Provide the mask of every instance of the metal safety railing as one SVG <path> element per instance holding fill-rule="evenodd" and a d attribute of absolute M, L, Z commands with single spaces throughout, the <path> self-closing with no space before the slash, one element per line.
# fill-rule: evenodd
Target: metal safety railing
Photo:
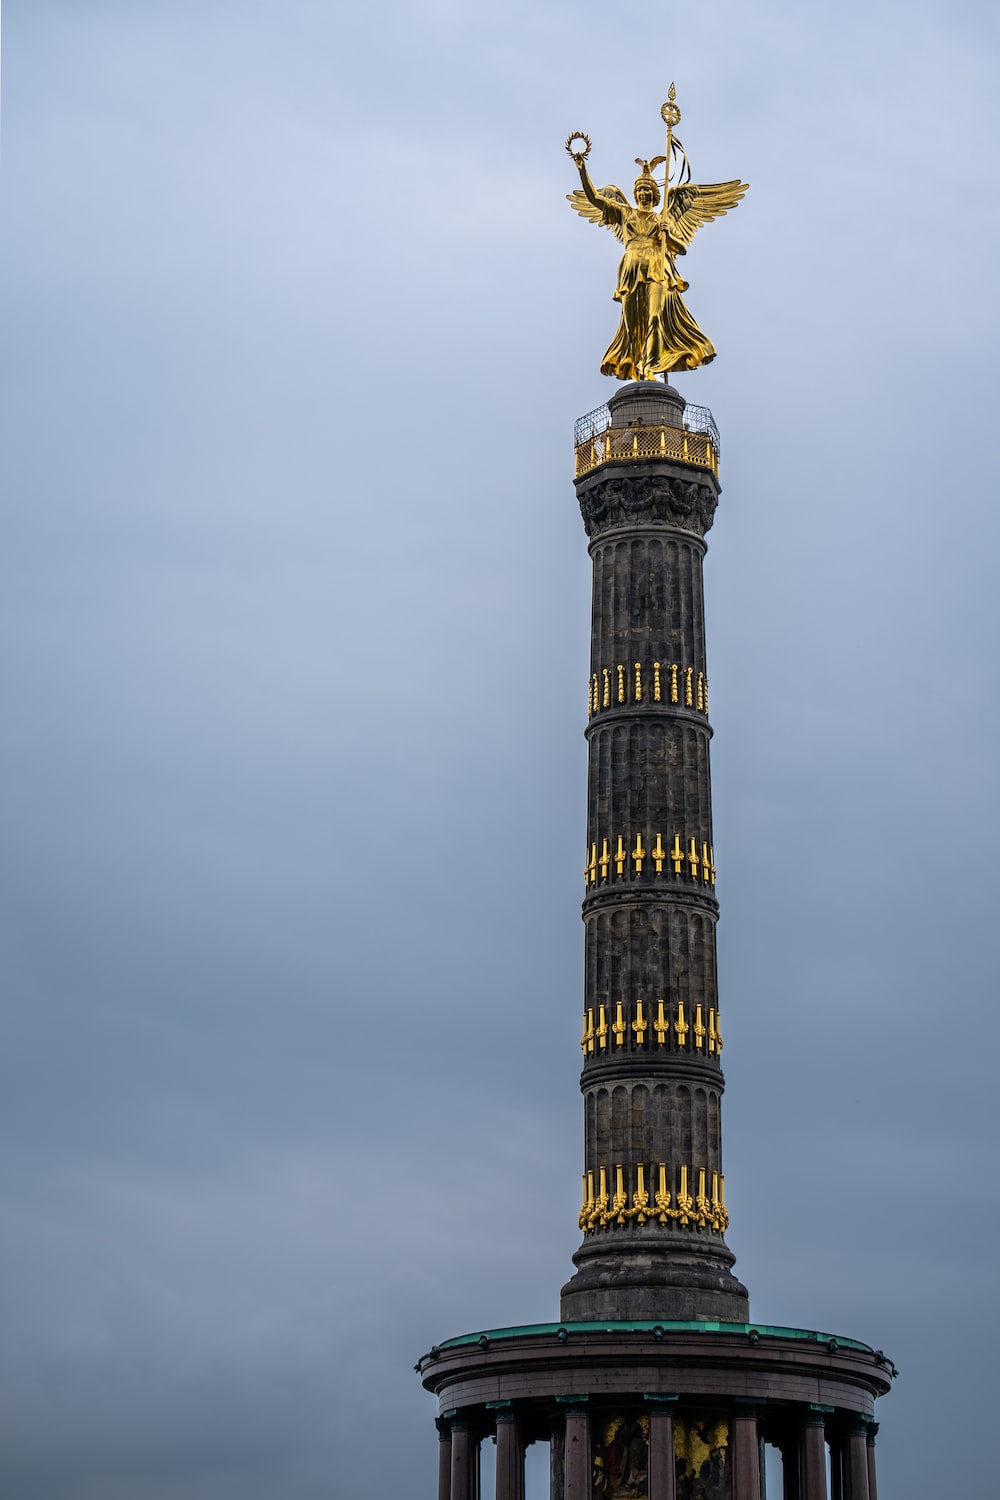
<path fill-rule="evenodd" d="M 604 463 L 612 461 L 638 461 L 661 458 L 705 468 L 717 475 L 719 462 L 719 433 L 711 413 L 707 408 L 687 405 L 684 412 L 684 426 L 680 428 L 664 425 L 646 425 L 637 421 L 626 427 L 611 427 L 611 411 L 605 405 L 580 418 L 575 425 L 576 471 L 577 478 Z"/>

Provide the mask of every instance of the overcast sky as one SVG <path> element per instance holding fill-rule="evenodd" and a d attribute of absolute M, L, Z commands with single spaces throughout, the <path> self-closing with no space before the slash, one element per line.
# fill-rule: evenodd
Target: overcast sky
<path fill-rule="evenodd" d="M 740 209 L 702 232 L 688 258 L 689 304 L 720 356 L 680 384 L 721 426 L 723 492 L 707 563 L 730 1235 L 755 1319 L 857 1336 L 890 1352 L 902 1374 L 879 1410 L 882 1493 L 912 1500 L 993 1491 L 997 1316 L 997 505 L 998 23 L 987 0 L 706 1 L 636 9 L 584 0 L 338 5 L 326 0 L 8 0 L 3 12 L 2 473 L 2 1204 L 0 1218 L 0 1490 L 19 1500 L 410 1500 L 435 1486 L 434 1406 L 410 1368 L 431 1344 L 465 1331 L 553 1318 L 577 1241 L 588 560 L 572 487 L 572 420 L 614 391 L 597 366 L 614 330 L 615 241 L 569 211 L 568 132 L 589 131 L 595 181 L 631 184 L 634 158 L 662 150 L 659 106 L 675 79 L 695 180 L 748 179 Z"/>

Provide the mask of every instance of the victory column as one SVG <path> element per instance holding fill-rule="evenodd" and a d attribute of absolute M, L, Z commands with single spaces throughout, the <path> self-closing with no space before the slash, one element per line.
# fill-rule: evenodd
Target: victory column
<path fill-rule="evenodd" d="M 895 1373 L 889 1359 L 858 1341 L 808 1331 L 755 1325 L 728 1246 L 721 1131 L 723 1037 L 716 971 L 715 863 L 709 773 L 709 696 L 701 566 L 720 491 L 718 433 L 709 411 L 692 406 L 661 377 L 709 363 L 716 351 L 687 309 L 677 263 L 701 226 L 736 207 L 748 188 L 741 181 L 695 184 L 675 129 L 681 119 L 673 84 L 661 112 L 666 128 L 665 155 L 638 159 L 633 203 L 614 185 L 595 190 L 587 168 L 591 140 L 579 132 L 566 141 L 582 184 L 568 199 L 579 214 L 612 230 L 623 245 L 614 295 L 621 318 L 600 370 L 625 383 L 602 408 L 576 423 L 576 489 L 593 561 L 591 665 L 587 691 L 588 803 L 584 880 L 585 974 L 583 1029 L 584 1162 L 576 1272 L 561 1292 L 561 1322 L 475 1333 L 436 1346 L 417 1364 L 424 1386 L 439 1398 L 439 1500 L 480 1500 L 479 1446 L 496 1440 L 496 1500 L 524 1500 L 524 1446 L 550 1444 L 550 1500 L 762 1500 L 765 1442 L 782 1452 L 784 1500 L 876 1500 L 873 1407 Z"/>

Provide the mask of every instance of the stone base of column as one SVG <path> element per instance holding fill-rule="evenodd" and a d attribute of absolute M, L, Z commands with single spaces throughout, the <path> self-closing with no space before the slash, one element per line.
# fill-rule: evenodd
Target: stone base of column
<path fill-rule="evenodd" d="M 595 1236 L 587 1239 L 572 1258 L 579 1270 L 562 1289 L 560 1307 L 562 1319 L 569 1321 L 638 1320 L 748 1322 L 749 1302 L 747 1290 L 730 1271 L 736 1259 L 720 1237 L 680 1231 L 667 1237 L 661 1229 L 648 1232 L 634 1231 L 627 1236 Z"/>

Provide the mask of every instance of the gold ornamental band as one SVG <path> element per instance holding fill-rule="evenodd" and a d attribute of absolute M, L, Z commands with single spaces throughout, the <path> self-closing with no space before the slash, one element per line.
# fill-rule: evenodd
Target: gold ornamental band
<path fill-rule="evenodd" d="M 718 1057 L 723 1047 L 719 1014 L 716 1008 L 695 1004 L 693 1021 L 686 1019 L 684 1000 L 677 1001 L 675 1007 L 659 998 L 654 1012 L 651 1003 L 639 999 L 633 1005 L 620 1001 L 611 1006 L 602 1003 L 585 1009 L 580 1046 L 584 1059 L 624 1048 L 627 1040 L 629 1049 L 666 1047 L 669 1043 L 676 1049 Z M 613 1009 L 614 1017 L 609 1022 L 609 1014 Z"/>
<path fill-rule="evenodd" d="M 664 843 L 660 834 L 644 843 L 642 833 L 636 835 L 633 847 L 631 836 L 615 835 L 592 843 L 584 873 L 587 890 L 600 884 L 641 875 L 643 872 L 689 879 L 715 890 L 716 879 L 713 846 L 676 833 Z"/>
<path fill-rule="evenodd" d="M 709 711 L 708 682 L 705 673 L 679 663 L 662 663 L 655 660 L 649 668 L 638 661 L 631 664 L 619 663 L 613 667 L 604 667 L 593 673 L 588 684 L 588 719 L 603 710 L 635 703 L 667 704 L 685 707 L 707 715 Z"/>
<path fill-rule="evenodd" d="M 645 1164 L 637 1163 L 628 1171 L 629 1181 L 634 1184 L 630 1193 L 626 1188 L 626 1169 L 623 1164 L 587 1171 L 583 1177 L 583 1201 L 578 1220 L 579 1227 L 587 1234 L 624 1226 L 633 1221 L 641 1226 L 650 1221 L 664 1227 L 678 1225 L 683 1228 L 708 1229 L 721 1235 L 729 1226 L 729 1217 L 725 1207 L 725 1180 L 722 1173 L 680 1165 L 679 1172 L 663 1163 L 656 1165 L 656 1189 L 652 1196 L 647 1185 Z M 690 1185 L 697 1183 L 697 1193 L 690 1193 Z M 614 1183 L 613 1192 L 609 1192 L 609 1183 Z"/>

